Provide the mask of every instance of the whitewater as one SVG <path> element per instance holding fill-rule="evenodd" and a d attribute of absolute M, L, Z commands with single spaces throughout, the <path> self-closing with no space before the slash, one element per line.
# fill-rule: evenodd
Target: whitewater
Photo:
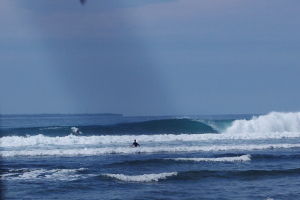
<path fill-rule="evenodd" d="M 127 117 L 119 115 L 47 115 L 1 116 L 1 137 L 0 144 L 2 165 L 1 170 L 1 176 L 3 195 L 3 199 L 71 199 L 225 199 L 297 199 L 300 195 L 299 189 L 300 167 L 300 112 L 272 112 L 265 115 L 235 115 L 189 116 Z M 137 140 L 141 147 L 131 148 L 132 140 Z"/>

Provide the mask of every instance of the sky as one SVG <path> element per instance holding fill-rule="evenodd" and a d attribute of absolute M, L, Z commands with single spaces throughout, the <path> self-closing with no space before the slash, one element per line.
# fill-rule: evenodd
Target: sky
<path fill-rule="evenodd" d="M 265 114 L 273 111 L 284 112 L 300 112 L 300 78 L 300 0 L 294 0 L 157 0 L 111 0 L 107 1 L 87 0 L 84 5 L 78 0 L 63 1 L 59 0 L 0 0 L 0 114 L 78 113 L 118 113 L 128 116 L 167 115 L 259 114 Z"/>

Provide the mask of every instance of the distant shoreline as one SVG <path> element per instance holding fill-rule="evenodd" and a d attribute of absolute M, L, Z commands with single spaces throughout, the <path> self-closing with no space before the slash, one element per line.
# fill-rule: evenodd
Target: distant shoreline
<path fill-rule="evenodd" d="M 52 113 L 44 113 L 40 114 L 0 114 L 0 119 L 9 118 L 17 118 L 15 117 L 24 118 L 43 118 L 50 117 L 48 118 L 55 117 L 104 117 L 126 117 L 122 114 L 114 113 L 72 113 L 66 114 Z M 195 116 L 199 116 L 202 118 L 210 119 L 210 117 L 215 116 L 215 117 L 219 116 L 223 119 L 224 117 L 228 118 L 232 117 L 240 119 L 249 118 L 249 119 L 255 116 L 259 116 L 263 114 L 213 114 L 211 115 L 160 115 L 152 116 L 153 117 L 180 117 Z M 142 116 L 133 116 L 136 117 L 144 117 Z M 151 117 L 151 116 L 144 115 L 144 116 Z"/>
<path fill-rule="evenodd" d="M 67 114 L 54 114 L 44 113 L 42 114 L 0 114 L 0 117 L 55 117 L 72 116 L 104 116 L 119 117 L 123 117 L 123 114 L 109 113 L 91 113 Z"/>

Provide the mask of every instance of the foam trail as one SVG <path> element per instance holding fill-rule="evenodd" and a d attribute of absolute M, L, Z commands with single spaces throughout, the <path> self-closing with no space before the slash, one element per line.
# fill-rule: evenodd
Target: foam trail
<path fill-rule="evenodd" d="M 294 113 L 271 112 L 269 114 L 257 117 L 255 117 L 250 120 L 237 120 L 233 122 L 232 126 L 227 129 L 225 133 L 272 133 L 277 132 L 281 133 L 288 132 L 300 132 L 300 112 Z"/>
<path fill-rule="evenodd" d="M 241 162 L 250 161 L 251 159 L 251 155 L 247 154 L 248 155 L 244 155 L 236 157 L 230 157 L 214 158 L 169 158 L 167 159 L 178 161 L 187 161 L 204 162 Z"/>
<path fill-rule="evenodd" d="M 142 147 L 136 148 L 120 147 L 116 148 L 112 147 L 102 148 L 88 148 L 66 149 L 52 149 L 54 150 L 44 149 L 25 150 L 19 151 L 1 151 L 1 157 L 29 156 L 87 156 L 109 154 L 122 154 L 145 153 L 150 153 L 173 152 L 189 152 L 206 151 L 204 152 L 211 151 L 222 151 L 241 150 L 245 151 L 256 150 L 268 149 L 289 148 L 299 148 L 300 144 L 267 144 L 257 145 L 253 144 L 251 145 L 236 145 L 232 146 L 228 145 L 204 146 L 184 146 L 173 148 L 175 147 Z"/>
<path fill-rule="evenodd" d="M 28 136 L 29 137 L 18 136 L 2 137 L 0 145 L 2 147 L 13 147 L 32 146 L 55 145 L 59 145 L 63 146 L 68 145 L 89 145 L 112 144 L 117 144 L 124 143 L 131 144 L 134 139 L 145 142 L 161 142 L 184 141 L 195 141 L 218 140 L 244 140 L 267 139 L 296 138 L 300 138 L 300 132 L 284 132 L 280 133 L 260 132 L 249 134 L 243 134 L 229 133 L 230 129 L 227 134 L 181 134 L 177 135 L 173 134 L 149 135 L 113 135 L 91 136 L 80 136 L 70 135 L 62 137 L 51 137 L 42 135 Z"/>
<path fill-rule="evenodd" d="M 128 182 L 147 182 L 158 181 L 162 179 L 166 179 L 166 178 L 171 176 L 175 176 L 179 173 L 177 172 L 173 172 L 169 173 L 165 173 L 153 174 L 148 174 L 132 176 L 120 174 L 102 174 L 105 176 L 117 179 L 118 180 Z"/>

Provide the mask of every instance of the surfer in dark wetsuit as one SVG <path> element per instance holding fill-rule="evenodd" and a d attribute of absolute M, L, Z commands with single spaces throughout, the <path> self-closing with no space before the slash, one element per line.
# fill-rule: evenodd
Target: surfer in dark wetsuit
<path fill-rule="evenodd" d="M 135 139 L 133 143 L 131 146 L 132 147 L 140 147 L 140 146 L 136 141 Z"/>

